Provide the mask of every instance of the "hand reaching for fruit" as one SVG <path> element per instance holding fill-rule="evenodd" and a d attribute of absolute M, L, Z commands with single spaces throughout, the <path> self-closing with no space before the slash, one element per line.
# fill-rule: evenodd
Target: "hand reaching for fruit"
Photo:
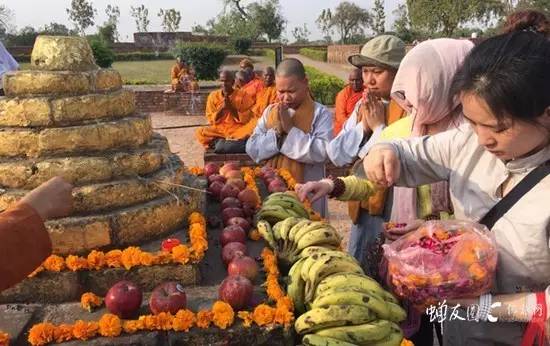
<path fill-rule="evenodd" d="M 331 193 L 334 188 L 333 182 L 329 179 L 323 179 L 319 181 L 314 181 L 308 182 L 304 184 L 298 184 L 295 186 L 295 190 L 297 193 L 300 201 L 304 202 L 308 197 L 308 195 L 314 195 L 310 198 L 310 202 L 312 203 L 321 198 Z"/>
<path fill-rule="evenodd" d="M 385 238 L 391 241 L 395 241 L 404 235 L 408 233 L 416 230 L 423 224 L 423 220 L 418 219 L 408 223 L 397 223 L 389 222 L 384 224 L 384 232 Z"/>

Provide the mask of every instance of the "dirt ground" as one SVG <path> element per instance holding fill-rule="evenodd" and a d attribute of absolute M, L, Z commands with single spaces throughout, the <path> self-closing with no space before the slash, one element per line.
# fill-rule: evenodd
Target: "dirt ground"
<path fill-rule="evenodd" d="M 203 155 L 204 151 L 195 139 L 194 132 L 197 127 L 205 124 L 205 118 L 201 116 L 183 116 L 167 115 L 163 113 L 152 113 L 153 126 L 157 132 L 167 137 L 170 145 L 171 151 L 179 155 L 183 162 L 188 166 L 204 166 Z M 344 248 L 347 248 L 351 223 L 347 214 L 347 203 L 331 200 L 329 202 L 329 219 L 332 225 L 336 227 L 341 233 L 344 239 L 343 244 Z M 176 126 L 191 126 L 187 128 L 171 129 L 159 129 L 165 127 L 173 127 Z"/>

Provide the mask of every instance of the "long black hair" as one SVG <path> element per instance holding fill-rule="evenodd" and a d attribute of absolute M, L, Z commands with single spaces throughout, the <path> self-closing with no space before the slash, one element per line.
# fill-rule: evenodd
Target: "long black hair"
<path fill-rule="evenodd" d="M 487 39 L 474 48 L 464 62 L 462 67 L 458 70 L 454 78 L 452 87 L 453 95 L 458 95 L 463 92 L 475 94 L 486 102 L 499 121 L 508 118 L 534 122 L 537 117 L 541 116 L 550 105 L 550 41 L 544 34 L 530 30 L 520 30 Z"/>

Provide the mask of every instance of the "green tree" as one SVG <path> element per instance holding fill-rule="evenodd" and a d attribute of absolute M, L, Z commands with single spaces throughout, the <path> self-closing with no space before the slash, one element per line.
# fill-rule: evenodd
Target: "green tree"
<path fill-rule="evenodd" d="M 181 19 L 181 13 L 173 8 L 169 9 L 161 9 L 158 13 L 158 17 L 162 18 L 162 27 L 165 32 L 176 32 L 179 27 Z"/>
<path fill-rule="evenodd" d="M 515 8 L 520 9 L 535 9 L 545 13 L 548 16 L 550 16 L 550 0 L 520 0 Z"/>
<path fill-rule="evenodd" d="M 63 24 L 53 22 L 49 24 L 44 26 L 40 31 L 41 34 L 54 35 L 60 35 L 64 36 L 75 35 L 77 34 L 77 32 L 73 30 L 71 30 L 66 26 Z"/>
<path fill-rule="evenodd" d="M 147 32 L 150 21 L 148 18 L 149 13 L 147 8 L 142 4 L 141 6 L 135 7 L 133 7 L 132 5 L 130 14 L 135 20 L 136 25 L 138 33 L 139 32 Z"/>
<path fill-rule="evenodd" d="M 120 10 L 118 6 L 109 4 L 106 8 L 105 12 L 107 16 L 107 20 L 103 27 L 109 25 L 112 27 L 113 31 L 113 42 L 118 41 L 119 37 L 118 28 L 118 24 L 120 16 Z"/>
<path fill-rule="evenodd" d="M 249 15 L 247 20 L 255 23 L 260 34 L 265 35 L 270 43 L 274 40 L 279 39 L 286 25 L 286 20 L 280 11 L 279 0 L 269 0 L 264 3 L 252 3 L 247 8 Z"/>
<path fill-rule="evenodd" d="M 67 14 L 69 15 L 69 19 L 75 26 L 75 27 L 81 35 L 85 35 L 85 29 L 89 27 L 94 25 L 94 18 L 96 11 L 91 3 L 86 0 L 71 0 L 71 7 L 66 9 Z"/>
<path fill-rule="evenodd" d="M 337 6 L 332 17 L 331 26 L 336 28 L 340 36 L 341 43 L 345 44 L 350 43 L 350 39 L 355 36 L 364 34 L 364 28 L 371 25 L 372 21 L 369 11 L 358 6 L 356 4 L 344 1 Z"/>
<path fill-rule="evenodd" d="M 374 2 L 373 13 L 374 13 L 372 23 L 372 28 L 375 32 L 377 34 L 381 34 L 385 32 L 385 18 L 384 1 L 382 0 L 375 0 Z"/>
<path fill-rule="evenodd" d="M 411 27 L 410 19 L 408 14 L 407 5 L 402 2 L 393 12 L 394 17 L 396 18 L 393 25 L 393 29 L 395 33 L 395 35 L 402 39 L 403 41 L 408 42 L 413 42 L 416 38 Z"/>
<path fill-rule="evenodd" d="M 331 11 L 328 7 L 327 9 L 323 9 L 321 13 L 315 21 L 318 28 L 320 29 L 324 36 L 325 42 L 326 40 L 328 44 L 332 42 L 332 33 L 333 35 L 332 26 L 332 13 Z"/>
<path fill-rule="evenodd" d="M 505 7 L 504 1 L 498 0 L 407 0 L 407 7 L 413 28 L 423 29 L 428 31 L 441 34 L 447 37 L 452 37 L 458 27 L 464 24 L 475 21 L 486 23 L 495 16 L 499 16 L 503 14 Z"/>
<path fill-rule="evenodd" d="M 4 32 L 8 30 L 9 24 L 13 17 L 13 13 L 12 12 L 9 8 L 4 5 L 0 5 L 0 27 Z"/>
<path fill-rule="evenodd" d="M 295 43 L 298 44 L 305 44 L 309 43 L 309 37 L 311 33 L 308 29 L 306 24 L 304 23 L 302 27 L 296 27 L 292 30 L 292 34 L 295 39 Z"/>
<path fill-rule="evenodd" d="M 114 24 L 106 22 L 104 25 L 99 27 L 98 29 L 98 33 L 99 39 L 105 43 L 105 44 L 110 45 L 115 42 L 116 38 L 116 27 Z"/>

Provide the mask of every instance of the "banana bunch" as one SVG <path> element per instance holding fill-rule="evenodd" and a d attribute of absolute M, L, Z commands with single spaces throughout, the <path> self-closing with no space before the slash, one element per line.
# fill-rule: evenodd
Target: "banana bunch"
<path fill-rule="evenodd" d="M 264 220 L 270 223 L 270 225 L 274 225 L 278 222 L 286 219 L 290 217 L 309 219 L 310 215 L 302 203 L 292 194 L 285 192 L 277 192 L 270 195 L 262 202 L 262 206 L 256 215 L 257 220 Z"/>

